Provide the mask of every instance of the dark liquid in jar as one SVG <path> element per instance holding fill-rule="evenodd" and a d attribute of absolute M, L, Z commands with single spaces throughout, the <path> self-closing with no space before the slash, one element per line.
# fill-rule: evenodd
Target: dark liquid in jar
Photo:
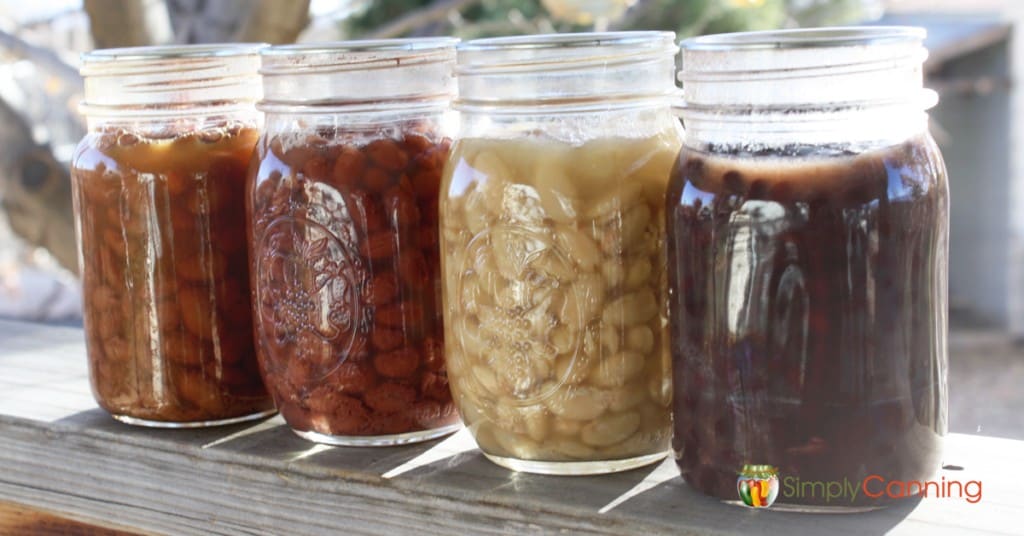
<path fill-rule="evenodd" d="M 248 260 L 245 245 L 246 216 L 239 195 L 258 134 L 254 128 L 227 126 L 151 139 L 144 133 L 113 128 L 89 134 L 78 147 L 72 169 L 81 251 L 85 330 L 93 391 L 100 405 L 112 414 L 146 420 L 185 423 L 223 420 L 273 410 L 273 403 L 262 384 L 255 355 L 248 285 Z"/>
<path fill-rule="evenodd" d="M 780 503 L 826 504 L 826 498 L 785 486 L 796 481 L 848 481 L 859 487 L 865 478 L 876 474 L 887 480 L 926 480 L 938 467 L 946 424 L 946 285 L 948 198 L 944 167 L 931 139 L 923 137 L 889 148 L 856 154 L 789 149 L 785 154 L 711 154 L 684 148 L 674 170 L 668 197 L 669 274 L 674 386 L 674 448 L 684 479 L 700 491 L 727 500 L 737 500 L 737 473 L 746 464 L 767 464 L 779 467 Z M 854 504 L 879 504 L 859 490 Z M 850 497 L 827 504 L 852 505 Z"/>
<path fill-rule="evenodd" d="M 441 172 L 451 142 L 411 124 L 390 131 L 338 132 L 328 129 L 318 133 L 273 136 L 261 143 L 250 189 L 252 268 L 259 356 L 267 384 L 284 418 L 293 429 L 335 436 L 377 436 L 436 429 L 459 422 L 448 386 L 443 350 L 443 332 L 439 293 L 438 200 Z"/>

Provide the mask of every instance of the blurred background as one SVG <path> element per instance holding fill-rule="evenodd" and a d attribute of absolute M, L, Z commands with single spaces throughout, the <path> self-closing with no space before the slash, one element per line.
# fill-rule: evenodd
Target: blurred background
<path fill-rule="evenodd" d="M 280 43 L 448 34 L 464 37 L 598 30 L 656 29 L 676 31 L 681 37 L 720 32 L 831 25 L 904 24 L 923 26 L 929 30 L 926 84 L 940 94 L 940 103 L 932 112 L 932 131 L 943 150 L 950 172 L 952 209 L 950 284 L 951 328 L 951 430 L 1024 439 L 1024 377 L 1024 210 L 1014 209 L 1024 203 L 1024 94 L 1016 83 L 1016 73 L 1024 72 L 1024 41 L 1014 40 L 1014 28 L 1024 20 L 1024 2 L 1005 0 L 633 0 L 0 0 L 0 318 L 80 325 L 81 307 L 68 171 L 70 157 L 86 126 L 77 109 L 83 85 L 77 70 L 79 55 L 94 48 L 162 44 L 242 41 Z"/>

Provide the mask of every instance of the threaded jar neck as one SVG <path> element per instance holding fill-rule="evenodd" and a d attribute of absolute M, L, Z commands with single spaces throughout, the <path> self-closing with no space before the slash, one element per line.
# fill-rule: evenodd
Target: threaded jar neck
<path fill-rule="evenodd" d="M 259 73 L 259 52 L 266 44 L 211 44 L 194 45 L 137 47 L 97 50 L 83 55 L 84 99 L 82 110 L 88 117 L 107 118 L 131 117 L 138 120 L 201 115 L 225 114 L 252 108 L 262 94 Z"/>
<path fill-rule="evenodd" d="M 376 109 L 447 106 L 456 93 L 454 75 L 456 38 L 441 37 L 337 42 L 325 44 L 271 46 L 262 52 L 262 67 L 264 98 L 258 108 L 270 113 L 300 113 L 304 111 L 327 111 L 330 107 L 342 111 L 370 111 Z"/>
<path fill-rule="evenodd" d="M 542 113 L 636 106 L 645 102 L 663 103 L 678 92 L 673 79 L 675 67 L 674 33 L 644 31 L 537 35 L 478 39 L 465 42 L 458 47 L 458 74 L 459 92 L 456 108 L 465 111 L 485 110 L 495 114 L 506 108 L 510 113 L 521 113 L 528 107 Z"/>
<path fill-rule="evenodd" d="M 928 54 L 923 45 L 925 30 L 911 27 L 844 27 L 721 34 L 687 39 L 680 44 L 683 65 L 678 77 L 684 89 L 679 111 L 691 139 L 726 145 L 767 145 L 802 143 L 859 143 L 868 145 L 906 138 L 925 129 L 926 111 L 937 101 L 934 92 L 923 89 L 923 63 Z"/>

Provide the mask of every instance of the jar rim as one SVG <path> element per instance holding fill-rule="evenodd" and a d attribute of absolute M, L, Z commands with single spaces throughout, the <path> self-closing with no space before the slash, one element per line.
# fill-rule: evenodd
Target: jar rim
<path fill-rule="evenodd" d="M 520 49 L 549 49 L 599 46 L 604 47 L 618 45 L 633 45 L 647 43 L 655 43 L 661 41 L 671 45 L 675 37 L 675 32 L 659 31 L 617 31 L 615 32 L 589 32 L 508 36 L 475 39 L 463 42 L 457 46 L 459 51 L 476 51 Z"/>
<path fill-rule="evenodd" d="M 679 45 L 683 51 L 709 51 L 763 49 L 813 48 L 920 42 L 924 40 L 927 34 L 925 28 L 910 26 L 846 26 L 845 27 L 809 28 L 727 33 L 694 37 L 682 40 Z"/>
<path fill-rule="evenodd" d="M 270 46 L 266 43 L 222 43 L 218 44 L 161 45 L 147 46 L 110 48 L 99 49 L 81 54 L 83 64 L 129 61 L 158 60 L 184 58 L 213 58 L 246 56 L 257 55 L 262 50 Z"/>
<path fill-rule="evenodd" d="M 424 37 L 362 40 L 348 40 L 318 43 L 308 43 L 270 46 L 259 51 L 262 56 L 277 56 L 331 54 L 342 52 L 404 51 L 408 52 L 439 50 L 454 47 L 461 40 L 454 37 L 441 36 L 443 37 Z"/>

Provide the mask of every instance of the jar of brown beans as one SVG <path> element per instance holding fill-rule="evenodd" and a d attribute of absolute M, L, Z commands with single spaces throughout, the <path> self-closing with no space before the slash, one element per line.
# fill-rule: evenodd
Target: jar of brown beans
<path fill-rule="evenodd" d="M 301 436 L 317 442 L 345 445 L 389 445 L 426 440 L 455 431 L 459 420 L 451 398 L 443 355 L 444 342 L 440 305 L 437 195 L 450 142 L 446 128 L 454 85 L 454 38 L 345 42 L 315 46 L 298 45 L 269 48 L 262 54 L 267 124 L 250 171 L 246 198 L 251 222 L 250 249 L 258 351 L 265 379 L 286 422 Z"/>

